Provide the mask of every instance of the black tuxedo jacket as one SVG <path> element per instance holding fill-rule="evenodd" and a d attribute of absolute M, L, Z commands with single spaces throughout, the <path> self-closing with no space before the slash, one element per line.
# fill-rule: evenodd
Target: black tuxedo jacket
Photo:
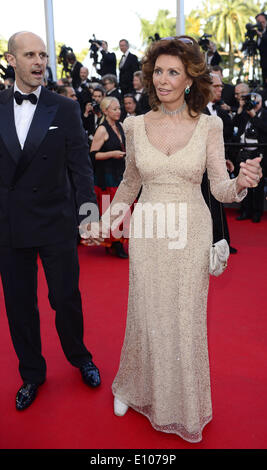
<path fill-rule="evenodd" d="M 224 82 L 224 87 L 222 91 L 221 99 L 228 105 L 232 108 L 237 109 L 239 105 L 239 104 L 235 97 L 235 86 L 231 84 L 225 83 Z"/>
<path fill-rule="evenodd" d="M 203 175 L 201 186 L 201 191 L 206 203 L 210 210 L 212 219 L 213 227 L 213 243 L 215 243 L 224 237 L 227 241 L 230 246 L 230 238 L 228 226 L 223 204 L 216 200 L 212 193 L 210 192 L 208 179 L 207 170 L 206 170 Z M 227 129 L 226 134 L 227 137 L 227 130 L 229 133 L 229 129 L 227 125 L 228 117 L 231 120 L 229 116 L 226 111 L 222 110 L 218 110 L 217 115 L 223 120 L 224 117 L 223 125 L 224 139 L 225 141 L 225 128 Z M 203 111 L 204 114 L 211 115 L 207 106 Z M 226 121 L 226 126 L 224 125 Z"/>
<path fill-rule="evenodd" d="M 96 199 L 93 187 L 93 174 L 89 156 L 86 133 L 82 127 L 79 104 L 70 99 L 51 92 L 42 87 L 39 99 L 23 150 L 22 151 L 17 135 L 14 120 L 13 87 L 0 92 L 0 246 L 25 247 L 36 247 L 65 241 L 73 239 L 77 236 L 78 231 L 77 227 L 78 223 L 77 211 L 83 203 L 90 201 L 96 204 Z M 81 216 L 81 220 L 86 216 Z"/>
<path fill-rule="evenodd" d="M 77 61 L 74 66 L 72 70 L 71 71 L 72 85 L 75 90 L 78 88 L 81 82 L 80 75 L 80 70 L 83 66 L 83 64 L 78 61 Z"/>
<path fill-rule="evenodd" d="M 107 74 L 112 74 L 116 76 L 116 68 L 117 64 L 116 57 L 115 53 L 113 53 L 107 52 L 103 50 L 101 51 L 102 57 L 100 63 L 100 68 L 99 73 L 102 77 Z"/>
<path fill-rule="evenodd" d="M 122 102 L 122 95 L 119 89 L 117 88 L 116 88 L 110 92 L 107 92 L 106 95 L 108 97 L 114 97 L 118 99 L 121 104 Z"/>
<path fill-rule="evenodd" d="M 138 102 L 137 103 L 138 114 L 145 114 L 151 110 L 151 108 L 149 102 L 149 97 L 147 93 L 143 91 Z"/>
<path fill-rule="evenodd" d="M 233 127 L 234 127 L 231 119 L 229 115 L 225 110 L 219 108 L 216 110 L 218 117 L 222 118 L 223 124 L 223 132 L 224 142 L 230 142 L 232 141 L 233 133 Z M 208 107 L 206 107 L 203 112 L 205 114 L 211 115 L 210 114 Z"/>
<path fill-rule="evenodd" d="M 139 70 L 139 64 L 137 56 L 129 52 L 124 64 L 120 69 L 119 78 L 119 85 L 121 90 L 123 94 L 129 93 L 133 91 L 133 76 L 134 72 Z"/>

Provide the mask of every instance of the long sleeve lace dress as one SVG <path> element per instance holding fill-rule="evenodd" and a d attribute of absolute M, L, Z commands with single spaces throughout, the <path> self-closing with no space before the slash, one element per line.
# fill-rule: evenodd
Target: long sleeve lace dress
<path fill-rule="evenodd" d="M 141 195 L 132 216 L 129 245 L 129 292 L 126 330 L 118 371 L 112 386 L 113 394 L 126 404 L 147 417 L 154 428 L 160 431 L 176 434 L 189 442 L 199 442 L 202 438 L 202 429 L 212 418 L 209 360 L 207 342 L 207 301 L 209 281 L 209 253 L 212 240 L 212 226 L 210 212 L 201 193 L 201 183 L 203 174 L 207 168 L 212 194 L 221 202 L 241 201 L 245 196 L 246 190 L 236 194 L 236 179 L 230 179 L 225 164 L 222 122 L 220 118 L 202 114 L 189 140 L 185 147 L 168 156 L 152 144 L 145 124 L 144 115 L 127 118 L 124 124 L 126 139 L 126 168 L 123 179 L 112 202 L 111 209 L 118 203 L 131 205 L 142 187 Z M 170 233 L 175 221 L 177 239 Z"/>

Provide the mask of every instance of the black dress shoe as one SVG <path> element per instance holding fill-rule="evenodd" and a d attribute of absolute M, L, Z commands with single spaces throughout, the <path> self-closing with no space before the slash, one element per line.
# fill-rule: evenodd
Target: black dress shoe
<path fill-rule="evenodd" d="M 250 219 L 250 216 L 246 213 L 244 212 L 242 213 L 235 219 L 241 221 L 243 220 Z"/>
<path fill-rule="evenodd" d="M 252 222 L 257 223 L 259 223 L 261 220 L 261 216 L 257 214 L 254 214 L 252 217 Z"/>
<path fill-rule="evenodd" d="M 32 403 L 36 397 L 39 384 L 23 384 L 22 386 L 17 393 L 16 398 L 16 409 L 20 411 L 25 409 L 29 407 Z"/>
<path fill-rule="evenodd" d="M 230 254 L 236 254 L 237 253 L 237 249 L 233 247 L 230 246 Z"/>
<path fill-rule="evenodd" d="M 80 370 L 83 380 L 86 384 L 90 386 L 95 387 L 99 386 L 101 382 L 99 371 L 98 369 L 92 361 L 90 361 L 80 366 Z"/>
<path fill-rule="evenodd" d="M 112 246 L 114 249 L 116 256 L 123 259 L 127 259 L 128 258 L 128 254 L 124 251 L 123 244 L 120 242 L 114 242 L 112 245 Z"/>

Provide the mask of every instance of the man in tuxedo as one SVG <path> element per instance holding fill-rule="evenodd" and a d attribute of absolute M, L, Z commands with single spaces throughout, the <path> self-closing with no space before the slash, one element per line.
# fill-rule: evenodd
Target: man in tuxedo
<path fill-rule="evenodd" d="M 0 219 L 1 223 L 0 242 L 0 269 L 7 313 L 12 341 L 19 360 L 19 370 L 23 383 L 16 396 L 16 408 L 21 411 L 31 405 L 36 396 L 38 388 L 46 380 L 46 363 L 41 351 L 40 325 L 37 294 L 37 256 L 41 260 L 48 285 L 50 305 L 56 312 L 55 320 L 57 330 L 65 356 L 72 365 L 80 369 L 83 380 L 92 387 L 100 385 L 99 371 L 92 361 L 92 356 L 83 342 L 83 318 L 79 282 L 79 268 L 77 250 L 78 220 L 77 209 L 85 202 L 97 203 L 93 187 L 93 176 L 88 154 L 87 139 L 81 123 L 79 104 L 70 99 L 51 92 L 42 86 L 47 60 L 46 48 L 41 38 L 30 32 L 18 32 L 11 37 L 8 44 L 8 58 L 15 71 L 16 79 L 13 87 L 0 93 Z"/>
<path fill-rule="evenodd" d="M 234 254 L 237 253 L 237 249 L 230 245 L 230 236 L 225 211 L 222 203 L 216 200 L 209 190 L 209 185 L 207 173 L 206 171 L 203 176 L 201 187 L 202 193 L 207 205 L 210 208 L 213 222 L 213 242 L 215 243 L 223 238 L 226 239 L 230 247 L 230 253 Z M 220 103 L 223 86 L 221 79 L 217 74 L 211 74 L 212 80 L 212 100 L 203 111 L 206 114 L 219 116 L 223 122 L 223 128 L 224 142 L 231 142 L 233 130 L 231 119 L 227 112 L 221 109 L 219 103 Z M 226 161 L 227 167 L 231 173 L 234 169 L 234 165 L 227 157 Z"/>
<path fill-rule="evenodd" d="M 152 109 L 151 108 L 149 104 L 149 98 L 147 93 L 144 87 L 143 78 L 143 74 L 141 70 L 134 72 L 133 79 L 134 96 L 138 106 L 138 114 L 144 114 L 150 111 Z"/>
<path fill-rule="evenodd" d="M 137 56 L 133 54 L 129 51 L 129 44 L 126 39 L 122 39 L 119 43 L 120 50 L 123 53 L 119 64 L 119 84 L 122 94 L 131 93 L 133 92 L 133 75 L 135 71 L 139 70 L 139 64 Z"/>
<path fill-rule="evenodd" d="M 84 104 L 92 99 L 92 95 L 90 90 L 89 87 L 91 83 L 88 77 L 89 75 L 89 71 L 87 67 L 81 67 L 80 70 L 80 82 L 78 88 L 75 90 L 77 98 L 80 104 L 81 108 L 83 108 Z"/>
<path fill-rule="evenodd" d="M 218 65 L 216 65 L 211 67 L 211 72 L 214 74 L 218 74 L 223 84 L 223 87 L 221 95 L 221 99 L 223 103 L 220 108 L 225 110 L 229 112 L 234 111 L 238 108 L 238 103 L 235 97 L 235 86 L 229 83 L 224 83 L 223 80 L 223 69 Z"/>
<path fill-rule="evenodd" d="M 118 88 L 118 83 L 116 75 L 111 74 L 107 74 L 102 77 L 102 83 L 106 91 L 106 96 L 109 97 L 114 97 L 118 99 L 121 104 L 122 98 L 121 92 Z"/>

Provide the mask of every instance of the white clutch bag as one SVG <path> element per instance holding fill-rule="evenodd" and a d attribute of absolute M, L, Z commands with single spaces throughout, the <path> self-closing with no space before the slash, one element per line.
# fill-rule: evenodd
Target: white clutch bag
<path fill-rule="evenodd" d="M 213 243 L 210 249 L 210 255 L 209 272 L 211 275 L 218 276 L 223 273 L 227 266 L 228 259 L 230 254 L 230 251 L 228 243 L 224 237 L 224 227 L 222 209 L 222 205 L 220 202 L 220 212 L 222 228 L 223 238 L 215 243 Z M 208 179 L 209 208 L 212 216 L 211 204 L 210 189 L 210 184 Z"/>
<path fill-rule="evenodd" d="M 220 240 L 211 246 L 210 251 L 210 259 L 209 272 L 211 275 L 218 276 L 223 273 L 227 266 L 228 259 L 230 254 L 229 246 L 226 240 L 222 239 Z"/>

